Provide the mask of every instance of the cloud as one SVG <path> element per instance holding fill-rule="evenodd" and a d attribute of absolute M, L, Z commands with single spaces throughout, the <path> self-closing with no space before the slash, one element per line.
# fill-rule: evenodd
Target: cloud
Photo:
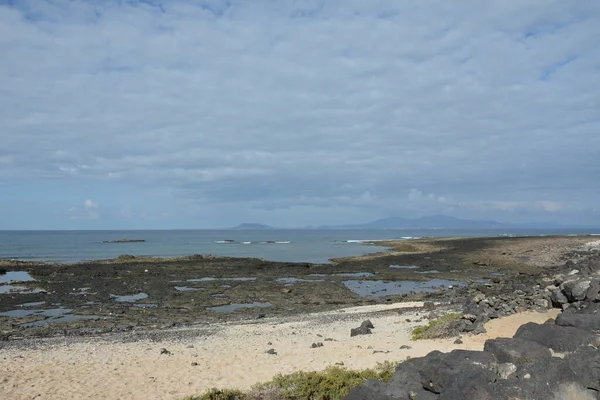
<path fill-rule="evenodd" d="M 523 208 L 556 214 L 591 209 L 599 193 L 594 178 L 600 175 L 600 145 L 600 47 L 600 2 L 510 1 L 495 4 L 430 0 L 414 4 L 383 0 L 365 3 L 361 1 L 256 2 L 252 1 L 86 2 L 29 0 L 0 5 L 0 75 L 0 182 L 53 182 L 80 188 L 78 195 L 86 197 L 90 186 L 102 184 L 112 194 L 131 189 L 116 208 L 166 202 L 172 217 L 185 215 L 180 204 L 191 199 L 190 209 L 218 209 L 232 203 L 239 216 L 252 215 L 253 210 L 314 206 L 324 209 L 320 218 L 326 218 L 334 207 L 399 214 L 467 210 L 498 216 Z"/>
<path fill-rule="evenodd" d="M 92 200 L 88 199 L 83 202 L 83 207 L 73 207 L 69 208 L 68 213 L 69 219 L 80 220 L 98 220 L 101 216 L 100 209 L 99 205 Z"/>

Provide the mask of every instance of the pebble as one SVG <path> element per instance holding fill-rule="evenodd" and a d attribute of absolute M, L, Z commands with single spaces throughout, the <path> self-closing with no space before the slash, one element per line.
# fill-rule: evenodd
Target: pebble
<path fill-rule="evenodd" d="M 275 349 L 272 348 L 268 350 L 265 353 L 267 354 L 276 355 L 277 353 Z"/>
<path fill-rule="evenodd" d="M 191 366 L 196 366 L 199 364 L 197 362 L 193 362 L 192 361 Z"/>
<path fill-rule="evenodd" d="M 322 347 L 324 346 L 322 342 L 315 342 L 317 343 L 313 343 L 311 346 L 311 348 L 317 348 Z"/>

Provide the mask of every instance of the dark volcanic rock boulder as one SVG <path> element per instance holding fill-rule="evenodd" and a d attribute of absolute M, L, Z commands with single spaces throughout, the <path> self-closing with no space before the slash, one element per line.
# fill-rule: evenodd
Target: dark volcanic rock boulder
<path fill-rule="evenodd" d="M 497 339 L 491 339 L 486 341 L 484 347 L 484 351 L 494 354 L 499 363 L 512 363 L 518 367 L 527 364 L 534 363 L 541 360 L 547 359 L 551 357 L 551 352 L 547 347 L 537 343 L 521 339 L 511 338 L 499 338 Z"/>
<path fill-rule="evenodd" d="M 554 395 L 560 385 L 564 383 L 580 382 L 576 374 L 570 367 L 566 361 L 560 358 L 552 357 L 524 367 L 514 374 L 510 379 L 498 382 L 498 390 L 506 395 L 506 398 L 529 399 L 554 399 Z"/>
<path fill-rule="evenodd" d="M 367 400 L 371 399 L 386 400 L 390 400 L 395 399 L 386 393 L 388 386 L 382 382 L 373 379 L 369 379 L 359 386 L 352 389 L 348 395 L 344 397 L 344 400 Z"/>
<path fill-rule="evenodd" d="M 595 343 L 597 339 L 596 335 L 589 332 L 572 327 L 568 327 L 556 325 L 528 323 L 519 328 L 515 334 L 514 338 L 535 342 L 552 349 L 557 352 L 573 351 L 582 346 Z"/>
<path fill-rule="evenodd" d="M 351 337 L 359 335 L 364 335 L 373 333 L 371 331 L 374 327 L 370 320 L 366 320 L 362 322 L 360 327 L 351 329 Z"/>
<path fill-rule="evenodd" d="M 561 285 L 563 292 L 570 302 L 580 301 L 585 300 L 588 289 L 590 288 L 591 282 L 590 280 L 573 280 L 565 282 Z"/>
<path fill-rule="evenodd" d="M 588 289 L 586 293 L 586 299 L 589 301 L 600 301 L 600 280 L 598 279 L 592 279 L 590 283 L 590 287 Z"/>
<path fill-rule="evenodd" d="M 600 350 L 590 346 L 586 346 L 578 349 L 574 352 L 569 354 L 565 357 L 565 360 L 569 366 L 575 373 L 584 387 L 598 391 L 600 391 Z"/>
<path fill-rule="evenodd" d="M 452 383 L 438 398 L 438 400 L 454 400 L 458 399 L 465 400 L 502 400 L 506 399 L 498 390 L 495 384 L 497 377 L 492 371 L 484 369 L 472 369 L 459 374 L 456 374 Z"/>
<path fill-rule="evenodd" d="M 402 373 L 406 374 L 413 373 L 408 371 L 417 371 L 420 378 L 420 384 L 424 389 L 437 394 L 442 393 L 444 389 L 455 384 L 459 376 L 469 371 L 484 369 L 491 372 L 496 370 L 497 364 L 495 357 L 489 353 L 473 351 L 459 350 L 455 350 L 449 353 L 442 353 L 438 351 L 431 352 L 427 356 L 422 358 L 409 360 L 399 365 L 396 373 Z"/>
<path fill-rule="evenodd" d="M 600 313 L 561 313 L 556 319 L 555 323 L 557 325 L 569 327 L 575 327 L 583 330 L 592 331 L 600 331 Z"/>

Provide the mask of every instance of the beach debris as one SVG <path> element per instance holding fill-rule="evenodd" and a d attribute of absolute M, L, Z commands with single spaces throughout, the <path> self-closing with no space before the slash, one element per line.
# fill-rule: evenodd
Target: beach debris
<path fill-rule="evenodd" d="M 315 342 L 317 343 L 312 343 L 311 348 L 319 348 L 324 346 L 322 342 Z"/>
<path fill-rule="evenodd" d="M 277 355 L 277 353 L 275 349 L 272 348 L 268 350 L 264 353 L 272 355 Z"/>
<path fill-rule="evenodd" d="M 281 293 L 290 293 L 291 291 L 291 289 L 285 288 L 283 289 L 281 289 Z"/>

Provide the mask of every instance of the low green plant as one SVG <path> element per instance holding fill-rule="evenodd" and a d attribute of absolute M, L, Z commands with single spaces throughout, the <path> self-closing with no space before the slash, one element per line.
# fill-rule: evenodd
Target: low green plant
<path fill-rule="evenodd" d="M 451 313 L 442 316 L 435 320 L 431 321 L 425 326 L 416 327 L 412 332 L 411 337 L 412 340 L 426 339 L 445 338 L 456 335 L 459 322 L 462 318 L 462 315 L 457 313 Z"/>
<path fill-rule="evenodd" d="M 200 396 L 190 396 L 185 398 L 184 400 L 245 400 L 247 399 L 246 395 L 242 392 L 238 390 L 230 390 L 232 389 L 221 390 L 214 388 Z"/>
<path fill-rule="evenodd" d="M 199 397 L 190 397 L 185 400 L 338 400 L 348 394 L 351 389 L 363 383 L 368 379 L 373 379 L 388 382 L 394 373 L 397 363 L 385 362 L 372 369 L 358 370 L 351 370 L 336 366 L 317 372 L 305 372 L 301 371 L 286 375 L 277 375 L 272 381 L 256 385 L 251 391 L 244 393 L 233 390 L 221 390 L 213 389 Z"/>

